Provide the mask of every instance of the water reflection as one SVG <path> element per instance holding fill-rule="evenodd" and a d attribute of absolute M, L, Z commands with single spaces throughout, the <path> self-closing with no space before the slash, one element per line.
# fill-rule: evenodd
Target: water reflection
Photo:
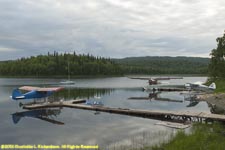
<path fill-rule="evenodd" d="M 185 107 L 195 107 L 198 103 L 199 105 L 199 101 L 197 100 L 194 100 L 190 101 L 190 103 Z"/>
<path fill-rule="evenodd" d="M 155 126 L 156 120 L 133 117 L 106 113 L 101 113 L 101 115 L 95 115 L 93 111 L 63 108 L 63 111 L 55 116 L 48 116 L 48 118 L 61 121 L 67 123 L 63 126 L 56 125 L 39 119 L 41 115 L 30 115 L 31 112 L 24 110 L 18 107 L 19 103 L 11 100 L 9 98 L 13 89 L 20 86 L 25 85 L 38 86 L 42 87 L 52 83 L 52 86 L 59 82 L 59 79 L 0 79 L 0 93 L 1 97 L 0 102 L 0 120 L 1 118 L 0 131 L 2 136 L 0 136 L 0 143 L 21 144 L 80 144 L 98 144 L 102 150 L 105 146 L 112 145 L 117 142 L 123 143 L 127 140 L 131 142 L 130 138 L 144 132 L 151 132 L 151 136 L 160 131 L 167 131 L 170 129 L 160 126 Z M 183 95 L 179 95 L 179 92 L 175 92 L 167 93 L 168 92 L 159 93 L 156 97 L 152 94 L 146 93 L 141 91 L 142 87 L 146 85 L 146 83 L 138 80 L 133 80 L 122 77 L 120 78 L 88 79 L 75 79 L 76 85 L 71 87 L 67 87 L 62 91 L 49 98 L 49 100 L 47 101 L 79 99 L 86 99 L 103 101 L 106 107 L 127 108 L 133 109 L 154 110 L 172 110 L 181 111 L 185 110 L 192 111 L 203 111 L 210 112 L 207 103 L 201 101 L 196 107 L 185 107 L 189 101 L 185 101 L 182 103 L 173 103 L 154 100 L 149 103 L 149 101 L 136 101 L 126 100 L 130 97 L 147 97 L 151 99 L 166 98 L 178 100 L 183 100 Z M 206 78 L 198 77 L 188 77 L 179 82 L 180 84 L 197 81 L 205 81 Z M 14 114 L 14 120 L 16 124 L 15 126 L 13 122 L 11 113 L 18 112 Z M 149 141 L 158 139 L 154 135 Z M 43 114 L 41 118 L 46 118 Z"/>
<path fill-rule="evenodd" d="M 199 105 L 199 100 L 197 98 L 197 94 L 191 95 L 193 94 L 189 94 L 185 96 L 184 94 L 184 99 L 185 101 L 189 101 L 189 104 L 185 106 L 188 107 L 195 107 L 198 103 Z"/>
<path fill-rule="evenodd" d="M 43 109 L 31 110 L 27 111 L 17 112 L 13 114 L 12 115 L 12 119 L 14 124 L 16 124 L 23 118 L 29 117 L 31 118 L 35 118 L 45 121 L 55 124 L 60 125 L 64 125 L 64 123 L 56 120 L 54 119 L 61 113 L 61 109 L 59 108 L 56 108 L 52 109 Z"/>
<path fill-rule="evenodd" d="M 174 102 L 178 102 L 182 103 L 183 101 L 184 100 L 179 100 L 167 98 L 161 97 L 160 98 L 160 94 L 163 92 L 154 92 L 154 91 L 150 93 L 149 92 L 148 96 L 142 97 L 129 97 L 128 100 L 147 100 L 151 101 L 152 100 L 161 101 Z"/>
<path fill-rule="evenodd" d="M 81 98 L 88 99 L 93 98 L 98 99 L 102 97 L 102 96 L 109 95 L 115 90 L 113 89 L 101 89 L 97 88 L 99 89 L 89 88 L 65 88 L 65 89 L 56 93 L 51 97 L 50 98 L 50 99 L 54 99 L 58 100 L 62 99 L 66 100 L 77 99 Z"/>

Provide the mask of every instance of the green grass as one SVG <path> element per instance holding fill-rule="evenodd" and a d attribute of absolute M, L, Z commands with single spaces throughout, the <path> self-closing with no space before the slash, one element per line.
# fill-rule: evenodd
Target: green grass
<path fill-rule="evenodd" d="M 225 126 L 219 123 L 215 123 L 213 124 L 195 124 L 192 128 L 192 134 L 186 134 L 182 131 L 177 132 L 177 133 L 173 139 L 168 143 L 164 143 L 156 146 L 150 147 L 146 147 L 140 150 L 224 150 L 225 148 Z"/>
<path fill-rule="evenodd" d="M 222 79 L 218 80 L 215 81 L 217 88 L 215 91 L 216 93 L 220 93 L 225 92 L 225 79 L 221 80 Z"/>
<path fill-rule="evenodd" d="M 141 150 L 224 150 L 225 148 L 225 129 L 224 125 L 217 123 L 213 123 L 215 124 L 195 124 L 192 128 L 192 133 L 190 134 L 186 134 L 182 131 L 179 131 L 172 140 L 168 142 L 170 143 L 165 143 L 151 147 L 145 147 Z"/>

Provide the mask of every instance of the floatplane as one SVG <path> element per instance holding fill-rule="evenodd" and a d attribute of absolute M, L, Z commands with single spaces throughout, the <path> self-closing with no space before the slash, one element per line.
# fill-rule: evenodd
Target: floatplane
<path fill-rule="evenodd" d="M 25 100 L 29 99 L 44 98 L 51 96 L 53 93 L 59 91 L 63 89 L 62 87 L 57 87 L 45 88 L 29 86 L 23 86 L 13 90 L 11 98 L 14 100 Z M 20 90 L 27 91 L 29 91 L 23 94 Z"/>
<path fill-rule="evenodd" d="M 203 95 L 207 93 L 212 93 L 216 88 L 216 84 L 214 83 L 212 83 L 208 86 L 204 85 L 203 82 L 197 82 L 193 83 L 187 83 L 186 82 L 185 87 L 188 91 L 189 92 L 183 93 L 180 94 L 184 95 L 184 99 L 185 101 L 189 101 L 190 103 L 185 107 L 192 107 L 196 106 L 199 102 L 199 98 L 198 97 L 199 95 Z"/>
<path fill-rule="evenodd" d="M 210 92 L 213 92 L 216 88 L 216 84 L 214 82 L 212 83 L 208 86 L 204 85 L 203 82 L 197 82 L 193 83 L 186 83 L 185 86 L 187 89 L 194 91 Z"/>
<path fill-rule="evenodd" d="M 216 88 L 216 84 L 214 83 L 212 83 L 208 86 L 204 85 L 203 82 L 196 82 L 194 83 L 187 83 L 184 85 L 187 90 L 187 92 L 183 93 L 185 92 L 183 92 L 179 94 L 185 95 L 189 96 L 184 99 L 187 101 L 194 101 L 198 99 L 198 97 L 196 96 L 201 95 L 208 93 L 212 93 Z"/>
<path fill-rule="evenodd" d="M 37 103 L 44 103 L 40 100 L 45 100 L 46 103 L 47 101 L 47 97 L 51 96 L 54 93 L 59 91 L 63 89 L 62 87 L 53 87 L 45 88 L 29 86 L 24 86 L 17 88 L 12 91 L 12 95 L 10 96 L 13 100 L 17 101 L 22 100 L 29 101 L 33 99 L 34 100 L 33 102 L 28 102 L 24 104 L 20 103 L 19 106 L 36 104 Z M 27 111 L 19 112 L 12 114 L 12 118 L 15 125 L 16 124 L 20 121 L 21 118 L 26 117 L 36 118 L 42 120 L 52 123 L 60 125 L 62 125 L 65 123 L 53 119 L 53 116 L 56 116 L 55 117 L 60 114 L 61 110 L 61 108 L 52 109 L 48 108 L 50 109 L 40 109 Z M 34 101 L 36 100 L 38 100 L 38 102 Z"/>
<path fill-rule="evenodd" d="M 143 90 L 161 91 L 171 91 L 180 91 L 184 90 L 191 91 L 210 92 L 214 91 L 216 88 L 216 84 L 214 83 L 208 86 L 204 85 L 203 82 L 199 82 L 199 81 L 194 83 L 178 84 L 176 85 L 167 83 L 157 82 L 160 80 L 166 80 L 183 79 L 183 77 L 161 77 L 157 78 L 145 77 L 129 77 L 127 78 L 133 79 L 148 80 L 149 86 L 143 87 Z"/>
<path fill-rule="evenodd" d="M 24 100 L 28 101 L 33 99 L 35 101 L 32 103 L 36 103 L 35 99 L 36 100 L 39 99 L 37 100 L 45 99 L 43 100 L 47 101 L 47 97 L 51 96 L 54 93 L 63 89 L 62 87 L 55 87 L 45 88 L 29 86 L 24 86 L 17 88 L 13 90 L 12 95 L 10 96 L 13 100 L 17 101 L 20 100 Z M 20 103 L 20 107 L 21 106 L 24 104 Z M 26 103 L 29 104 L 33 104 L 31 103 Z M 26 92 L 23 92 L 24 91 Z"/>
<path fill-rule="evenodd" d="M 167 91 L 167 90 L 174 91 L 179 90 L 179 91 L 184 89 L 185 88 L 184 85 L 176 84 L 177 85 L 171 84 L 168 82 L 163 82 L 161 81 L 168 80 L 183 79 L 183 77 L 155 77 L 157 78 L 149 77 L 127 77 L 131 79 L 148 80 L 148 84 L 150 85 L 143 87 L 143 90 L 158 91 L 164 91 L 162 90 Z"/>
<path fill-rule="evenodd" d="M 149 85 L 157 85 L 162 84 L 162 82 L 158 82 L 161 81 L 165 80 L 178 79 L 183 79 L 183 77 L 159 77 L 155 78 L 149 77 L 127 77 L 131 79 L 147 80 L 148 80 Z"/>

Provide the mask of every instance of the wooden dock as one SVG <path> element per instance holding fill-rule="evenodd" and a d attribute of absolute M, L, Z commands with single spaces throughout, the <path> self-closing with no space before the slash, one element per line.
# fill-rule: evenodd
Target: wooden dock
<path fill-rule="evenodd" d="M 114 108 L 102 106 L 93 106 L 82 104 L 77 104 L 83 102 L 86 100 L 73 100 L 69 101 L 65 101 L 41 104 L 25 105 L 22 107 L 29 110 L 36 109 L 42 109 L 46 108 L 63 107 L 79 109 L 95 111 L 100 112 L 104 112 L 117 114 L 133 116 L 146 118 L 165 121 L 170 121 L 183 123 L 188 122 L 205 122 L 220 121 L 225 122 L 225 115 L 212 114 L 203 112 L 177 111 L 173 111 L 153 110 L 146 110 L 134 109 L 118 108 Z"/>
<path fill-rule="evenodd" d="M 176 92 L 185 91 L 189 91 L 187 89 L 183 88 L 151 88 L 153 89 L 149 89 L 153 91 L 166 92 Z"/>
<path fill-rule="evenodd" d="M 181 103 L 184 101 L 182 100 L 175 100 L 166 98 L 162 98 L 154 97 L 156 98 L 152 97 L 154 98 L 148 97 L 131 97 L 127 99 L 130 100 L 145 100 L 152 101 L 153 100 L 158 101 L 162 101 L 166 102 L 164 101 L 169 102 L 177 102 Z"/>

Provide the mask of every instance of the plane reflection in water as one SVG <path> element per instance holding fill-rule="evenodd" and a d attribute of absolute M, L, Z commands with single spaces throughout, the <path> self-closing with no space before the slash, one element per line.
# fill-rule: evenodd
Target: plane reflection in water
<path fill-rule="evenodd" d="M 159 97 L 159 94 L 162 92 L 153 92 L 149 93 L 148 97 L 131 97 L 127 99 L 132 100 L 151 100 L 149 101 L 153 100 L 162 101 L 174 102 L 178 102 L 182 103 L 184 101 L 182 100 L 177 100 L 166 98 Z"/>
<path fill-rule="evenodd" d="M 154 100 L 160 101 L 175 102 L 179 102 L 181 103 L 185 101 L 189 101 L 189 104 L 185 107 L 194 107 L 199 104 L 200 101 L 199 100 L 197 97 L 197 95 L 199 95 L 202 93 L 193 93 L 195 94 L 191 93 L 193 94 L 189 93 L 182 93 L 180 94 L 184 95 L 184 101 L 182 100 L 177 100 L 166 98 L 159 97 L 159 95 L 163 92 L 151 92 L 148 97 L 131 97 L 127 99 L 132 100 L 151 100 L 149 101 Z M 210 108 L 212 108 L 211 106 Z"/>
<path fill-rule="evenodd" d="M 197 99 L 197 95 L 199 94 L 194 94 L 188 93 L 190 94 L 185 94 L 187 95 L 183 94 L 184 96 L 184 100 L 187 101 L 189 101 L 189 104 L 185 107 L 195 107 L 198 103 L 199 105 L 199 100 Z"/>
<path fill-rule="evenodd" d="M 54 119 L 61 113 L 61 109 L 59 108 L 55 108 L 57 109 L 40 109 L 27 111 L 19 112 L 12 114 L 12 119 L 14 124 L 17 124 L 21 119 L 22 118 L 26 117 L 35 118 L 45 121 L 55 124 L 60 125 L 64 125 L 64 123 L 56 120 Z"/>

